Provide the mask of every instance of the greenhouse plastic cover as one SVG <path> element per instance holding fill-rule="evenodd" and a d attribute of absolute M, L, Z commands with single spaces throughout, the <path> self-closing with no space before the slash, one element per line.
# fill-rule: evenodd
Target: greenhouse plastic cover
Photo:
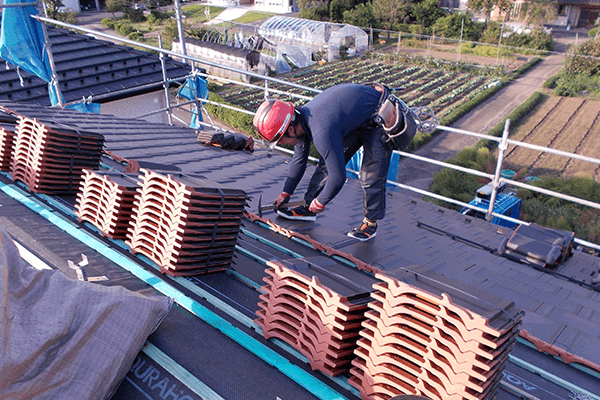
<path fill-rule="evenodd" d="M 282 44 L 277 45 L 277 55 L 284 55 L 298 68 L 303 68 L 316 64 L 312 59 L 312 54 L 306 48 L 289 44 Z"/>
<path fill-rule="evenodd" d="M 52 72 L 44 45 L 44 37 L 42 27 L 40 22 L 32 18 L 31 15 L 38 15 L 34 6 L 27 6 L 25 7 L 14 7 L 4 8 L 2 12 L 2 23 L 0 33 L 0 56 L 7 61 L 16 66 L 48 82 L 52 81 Z M 49 92 L 52 105 L 58 104 L 58 96 L 53 85 L 49 83 Z M 30 0 L 4 0 L 4 4 L 12 4 L 26 2 Z"/>
<path fill-rule="evenodd" d="M 330 45 L 347 45 L 348 38 L 353 42 L 357 53 L 361 53 L 367 49 L 368 45 L 368 36 L 365 31 L 352 25 L 338 24 L 327 22 L 306 20 L 298 18 L 281 16 L 275 16 L 266 20 L 259 28 L 259 34 L 268 41 L 274 44 L 287 43 L 307 47 L 313 52 L 321 51 L 325 49 Z"/>
<path fill-rule="evenodd" d="M 18 249 L 7 232 L 0 225 L 0 337 L 0 398 L 73 399 L 106 399 L 112 396 L 127 373 L 150 333 L 156 329 L 171 307 L 172 299 L 159 295 L 147 297 L 118 286 L 110 287 L 69 278 L 60 270 L 38 270 L 25 264 L 20 257 Z"/>

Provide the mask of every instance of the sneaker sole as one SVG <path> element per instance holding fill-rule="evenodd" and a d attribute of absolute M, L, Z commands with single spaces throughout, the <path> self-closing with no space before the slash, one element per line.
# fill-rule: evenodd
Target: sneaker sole
<path fill-rule="evenodd" d="M 316 216 L 296 216 L 282 213 L 280 210 L 276 210 L 277 214 L 283 218 L 290 220 L 313 221 L 317 220 L 316 219 Z"/>
<path fill-rule="evenodd" d="M 376 236 L 377 232 L 376 232 L 372 235 L 368 237 L 364 238 L 360 238 L 353 235 L 352 236 L 352 231 L 350 232 L 348 232 L 347 236 L 348 236 L 355 239 L 360 241 L 363 242 L 373 239 Z"/>

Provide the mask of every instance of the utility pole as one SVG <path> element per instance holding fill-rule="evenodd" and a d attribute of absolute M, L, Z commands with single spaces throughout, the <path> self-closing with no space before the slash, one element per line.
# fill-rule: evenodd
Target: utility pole
<path fill-rule="evenodd" d="M 501 46 L 501 42 L 503 34 L 504 24 L 504 17 L 501 26 L 501 30 L 499 38 L 498 48 L 497 53 L 496 64 L 498 64 L 500 50 Z"/>
<path fill-rule="evenodd" d="M 464 17 L 461 21 L 461 31 L 460 36 L 458 53 L 458 57 L 457 61 L 460 61 L 461 57 L 462 45 L 463 29 L 464 25 Z"/>

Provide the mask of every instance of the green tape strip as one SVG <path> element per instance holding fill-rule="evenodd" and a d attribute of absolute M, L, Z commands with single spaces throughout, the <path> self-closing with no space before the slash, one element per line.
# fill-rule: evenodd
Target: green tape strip
<path fill-rule="evenodd" d="M 219 395 L 201 381 L 155 346 L 149 342 L 146 342 L 142 350 L 146 355 L 155 361 L 191 390 L 205 400 L 224 400 L 224 398 Z"/>
<path fill-rule="evenodd" d="M 571 391 L 574 393 L 580 393 L 586 395 L 590 399 L 600 400 L 600 396 L 596 395 L 565 380 L 555 375 L 536 366 L 509 354 L 509 361 L 514 364 L 533 373 L 537 374 L 543 378 L 561 387 Z"/>
<path fill-rule="evenodd" d="M 576 362 L 571 362 L 573 363 L 568 363 L 568 365 L 583 372 L 593 376 L 598 379 L 600 379 L 600 372 L 591 368 L 587 366 Z M 517 339 L 518 342 L 538 351 L 540 350 L 531 342 L 522 337 L 518 336 Z M 543 353 L 546 354 L 561 362 L 565 363 L 561 357 L 545 352 Z"/>

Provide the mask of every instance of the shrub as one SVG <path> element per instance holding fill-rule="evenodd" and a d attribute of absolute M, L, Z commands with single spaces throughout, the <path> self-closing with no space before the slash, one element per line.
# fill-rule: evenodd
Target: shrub
<path fill-rule="evenodd" d="M 118 29 L 120 34 L 124 36 L 127 36 L 134 31 L 133 27 L 131 25 L 127 24 L 122 24 Z"/>
<path fill-rule="evenodd" d="M 556 86 L 557 82 L 560 78 L 561 77 L 561 73 L 557 73 L 544 82 L 542 86 L 545 88 L 552 89 L 554 89 Z"/>
<path fill-rule="evenodd" d="M 146 21 L 150 24 L 148 25 L 156 25 L 160 23 L 161 21 L 156 15 L 151 13 L 146 17 Z"/>
<path fill-rule="evenodd" d="M 130 8 L 124 8 L 123 13 L 124 18 L 128 19 L 130 22 L 135 23 L 145 22 L 146 18 L 143 13 L 143 10 L 139 9 L 139 10 L 134 9 L 129 7 Z"/>
<path fill-rule="evenodd" d="M 562 96 L 577 96 L 590 94 L 595 95 L 600 95 L 600 76 L 590 76 L 574 74 L 561 74 L 555 85 L 554 94 Z"/>
<path fill-rule="evenodd" d="M 597 58 L 600 56 L 600 40 L 589 40 L 581 44 L 571 47 L 573 51 L 569 53 L 569 56 L 565 58 L 564 64 L 567 74 L 582 74 L 590 76 L 597 75 L 600 71 L 600 63 Z"/>
<path fill-rule="evenodd" d="M 115 20 L 111 18 L 105 18 L 101 20 L 101 24 L 112 30 L 114 30 L 115 26 Z"/>
<path fill-rule="evenodd" d="M 542 194 L 534 191 L 521 189 L 517 196 L 523 200 L 523 220 L 528 221 L 534 221 L 548 227 L 575 232 L 576 237 L 595 243 L 600 243 L 600 214 L 595 209 Z M 600 184 L 589 178 L 579 178 L 543 177 L 534 181 L 532 185 L 591 201 L 596 203 L 600 202 Z"/>
<path fill-rule="evenodd" d="M 432 192 L 440 195 L 467 203 L 472 200 L 474 195 L 481 184 L 474 175 L 448 168 L 445 168 L 434 174 L 433 179 Z M 461 207 L 457 205 L 436 200 L 434 202 L 442 205 L 447 208 L 459 210 Z"/>
<path fill-rule="evenodd" d="M 140 42 L 143 41 L 143 34 L 139 32 L 131 32 L 131 33 L 127 35 L 128 39 Z"/>
<path fill-rule="evenodd" d="M 254 116 L 233 110 L 207 103 L 205 107 L 207 111 L 212 116 L 217 118 L 227 125 L 237 129 L 241 132 L 247 134 L 254 136 L 256 138 L 260 138 L 254 130 L 252 122 Z M 209 100 L 223 104 L 234 106 L 233 104 L 227 102 L 220 96 L 212 92 L 209 92 Z"/>

